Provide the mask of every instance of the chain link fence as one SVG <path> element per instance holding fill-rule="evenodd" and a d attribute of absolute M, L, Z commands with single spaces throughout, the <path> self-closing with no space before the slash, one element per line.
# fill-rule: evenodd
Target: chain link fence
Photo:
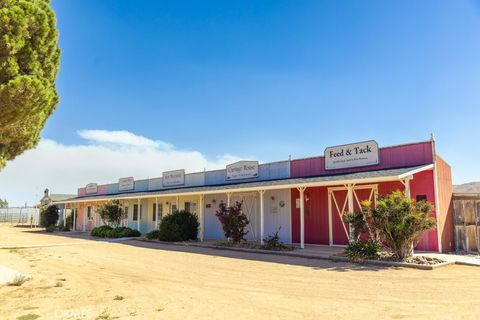
<path fill-rule="evenodd" d="M 9 207 L 7 208 L 0 208 L 0 223 L 7 224 L 20 225 L 39 226 L 39 209 L 34 207 Z"/>

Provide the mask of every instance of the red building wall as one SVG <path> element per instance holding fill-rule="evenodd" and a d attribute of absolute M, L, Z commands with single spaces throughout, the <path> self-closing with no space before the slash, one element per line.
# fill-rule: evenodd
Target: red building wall
<path fill-rule="evenodd" d="M 433 163 L 432 148 L 432 144 L 432 141 L 422 142 L 390 147 L 380 148 L 380 165 L 332 170 L 325 170 L 325 160 L 323 156 L 311 158 L 295 160 L 291 161 L 290 173 L 292 178 L 299 177 L 336 174 L 357 172 L 379 170 L 391 168 L 396 168 L 409 167 Z"/>
<path fill-rule="evenodd" d="M 452 183 L 451 168 L 441 157 L 437 156 L 436 158 L 437 180 L 438 195 L 440 218 L 440 229 L 442 248 L 442 252 L 450 252 L 455 251 L 454 224 L 453 218 Z"/>

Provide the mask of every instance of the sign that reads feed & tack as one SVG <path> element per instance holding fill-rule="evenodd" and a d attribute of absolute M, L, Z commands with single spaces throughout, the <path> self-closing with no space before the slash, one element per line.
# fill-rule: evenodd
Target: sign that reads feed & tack
<path fill-rule="evenodd" d="M 368 141 L 345 145 L 331 147 L 325 148 L 325 169 L 327 170 L 347 168 L 374 165 L 379 164 L 379 152 L 378 143 L 373 140 Z"/>
<path fill-rule="evenodd" d="M 232 180 L 252 178 L 258 178 L 259 165 L 258 161 L 240 161 L 226 166 L 226 180 Z"/>
<path fill-rule="evenodd" d="M 165 172 L 163 172 L 163 186 L 167 187 L 169 186 L 184 185 L 185 183 L 185 171 L 186 170 L 182 169 L 181 170 L 177 170 Z"/>
<path fill-rule="evenodd" d="M 95 183 L 90 183 L 86 185 L 85 191 L 87 194 L 96 193 L 97 193 L 98 189 L 98 185 Z"/>
<path fill-rule="evenodd" d="M 132 177 L 127 177 L 125 178 L 120 178 L 119 181 L 119 191 L 123 191 L 132 190 L 134 189 L 134 178 Z"/>

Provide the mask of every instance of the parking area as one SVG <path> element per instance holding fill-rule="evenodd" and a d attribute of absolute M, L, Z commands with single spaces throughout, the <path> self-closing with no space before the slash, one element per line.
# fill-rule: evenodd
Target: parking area
<path fill-rule="evenodd" d="M 480 280 L 478 267 L 453 265 L 431 271 L 379 267 L 291 257 L 228 251 L 208 248 L 175 246 L 137 241 L 127 241 L 111 243 L 56 234 L 49 234 L 18 228 L 0 226 L 0 245 L 23 244 L 23 249 L 0 249 L 0 264 L 33 277 L 20 287 L 0 286 L 0 319 L 14 319 L 23 315 L 39 315 L 41 319 L 94 319 L 102 314 L 121 319 L 183 319 L 267 318 L 319 319 L 370 318 L 411 319 L 476 318 L 480 312 Z"/>

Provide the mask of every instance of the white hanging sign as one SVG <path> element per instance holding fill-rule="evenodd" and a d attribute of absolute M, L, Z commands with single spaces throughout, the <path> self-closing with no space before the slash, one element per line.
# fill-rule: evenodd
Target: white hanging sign
<path fill-rule="evenodd" d="M 378 143 L 373 140 L 368 141 L 332 147 L 325 148 L 325 169 L 327 170 L 357 167 L 375 165 L 379 164 L 379 150 Z"/>
<path fill-rule="evenodd" d="M 98 192 L 98 185 L 95 183 L 90 183 L 86 185 L 85 190 L 85 191 L 87 194 L 96 193 Z"/>
<path fill-rule="evenodd" d="M 240 161 L 226 166 L 226 180 L 232 180 L 252 178 L 257 178 L 259 170 L 259 165 L 258 161 Z"/>
<path fill-rule="evenodd" d="M 120 178 L 118 183 L 119 183 L 118 189 L 120 190 L 118 191 L 124 191 L 133 190 L 134 188 L 134 178 L 132 177 L 128 177 L 124 178 Z"/>
<path fill-rule="evenodd" d="M 184 185 L 185 183 L 185 171 L 186 170 L 182 169 L 181 170 L 177 170 L 165 172 L 163 172 L 163 186 L 167 187 L 170 186 Z"/>

